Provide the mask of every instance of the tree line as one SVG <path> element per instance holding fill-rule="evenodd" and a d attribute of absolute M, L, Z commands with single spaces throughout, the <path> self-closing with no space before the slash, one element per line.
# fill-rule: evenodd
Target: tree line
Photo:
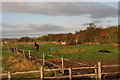
<path fill-rule="evenodd" d="M 118 43 L 116 44 L 120 43 L 119 38 L 120 40 L 119 34 L 120 36 L 119 29 L 120 31 L 120 26 L 110 26 L 106 28 L 99 27 L 95 27 L 97 26 L 93 23 L 90 23 L 88 27 L 84 30 L 76 31 L 75 34 L 71 33 L 63 34 L 49 34 L 38 38 L 39 41 L 58 41 L 58 42 L 62 41 L 69 42 L 84 43 L 91 43 L 89 42 L 94 43 L 107 44 L 111 44 Z"/>
<path fill-rule="evenodd" d="M 88 27 L 84 30 L 80 30 L 75 32 L 73 35 L 73 33 L 59 34 L 50 34 L 35 38 L 31 38 L 26 36 L 24 37 L 22 37 L 18 39 L 14 39 L 10 42 L 16 41 L 14 42 L 18 41 L 16 42 L 30 42 L 41 41 L 45 42 L 44 41 L 46 42 L 47 41 L 51 42 L 49 41 L 53 42 L 52 41 L 60 42 L 62 41 L 67 42 L 82 43 L 92 43 L 107 44 L 120 44 L 120 35 L 119 31 L 120 29 L 120 25 L 116 26 L 110 26 L 105 28 L 99 27 L 97 27 L 94 23 L 90 23 Z M 5 39 L 2 41 L 10 41 L 9 39 Z"/>

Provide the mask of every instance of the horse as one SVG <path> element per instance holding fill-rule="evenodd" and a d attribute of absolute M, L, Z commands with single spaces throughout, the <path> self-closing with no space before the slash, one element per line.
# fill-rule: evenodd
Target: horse
<path fill-rule="evenodd" d="M 34 45 L 36 46 L 34 47 L 38 52 L 39 48 L 39 46 L 38 43 L 37 45 L 35 41 Z"/>

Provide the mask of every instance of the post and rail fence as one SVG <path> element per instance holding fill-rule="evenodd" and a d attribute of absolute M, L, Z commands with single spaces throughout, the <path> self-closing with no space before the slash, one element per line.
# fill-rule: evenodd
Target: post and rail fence
<path fill-rule="evenodd" d="M 89 67 L 72 67 L 64 68 L 64 60 L 65 59 L 61 58 L 61 63 L 62 63 L 60 68 L 59 66 L 58 65 L 51 63 L 48 61 L 48 63 L 58 66 L 59 68 L 55 69 L 44 69 L 43 67 L 44 66 L 46 61 L 45 59 L 45 55 L 43 52 L 43 59 L 40 60 L 43 60 L 43 66 L 42 66 L 41 65 L 40 70 L 32 71 L 22 72 L 18 72 L 10 73 L 12 72 L 4 73 L 0 74 L 0 75 L 4 76 L 8 76 L 8 79 L 10 79 L 12 75 L 22 74 L 35 73 L 40 73 L 40 78 L 43 80 L 43 79 L 47 79 L 62 78 L 69 78 L 70 80 L 75 77 L 91 76 L 95 76 L 95 78 L 101 80 L 101 76 L 104 74 L 116 74 L 120 73 L 120 72 L 103 73 L 102 71 L 102 68 L 109 67 L 119 67 L 120 65 L 101 65 L 101 62 L 98 62 L 97 65 Z M 62 71 L 62 74 L 64 74 L 64 70 L 68 70 L 69 75 L 58 76 L 54 76 L 46 77 L 44 76 L 44 72 L 49 71 Z M 73 70 L 82 70 L 83 69 L 94 69 L 94 73 L 88 74 L 81 74 L 73 75 Z M 18 53 L 19 52 L 17 48 L 11 48 L 8 46 L 7 46 L 9 50 L 13 51 Z M 28 58 L 32 58 L 31 53 L 30 49 L 29 51 L 28 49 Z M 22 53 L 24 57 L 26 57 L 25 53 L 25 49 L 24 51 L 23 49 L 21 55 Z"/>
<path fill-rule="evenodd" d="M 11 78 L 13 74 L 14 75 L 21 74 L 36 73 L 40 73 L 40 79 L 44 80 L 42 79 L 48 79 L 63 78 L 69 78 L 70 80 L 75 77 L 91 76 L 95 76 L 95 78 L 101 80 L 101 76 L 104 74 L 116 74 L 120 73 L 120 72 L 116 72 L 106 73 L 102 73 L 102 70 L 100 70 L 104 67 L 116 67 L 120 66 L 120 65 L 105 65 L 101 66 L 101 61 L 100 63 L 99 61 L 97 66 L 87 67 L 73 67 L 65 68 L 51 69 L 44 69 L 42 65 L 40 68 L 40 70 L 32 71 L 23 72 L 19 72 L 9 73 L 11 72 L 0 74 L 0 75 L 4 76 L 8 76 L 8 78 Z M 45 72 L 52 71 L 63 71 L 64 70 L 68 70 L 69 74 L 69 75 L 58 76 L 54 76 L 46 77 L 44 75 Z M 73 70 L 82 70 L 83 69 L 95 69 L 95 73 L 90 73 L 92 74 L 88 73 L 90 74 L 81 74 L 73 75 Z"/>

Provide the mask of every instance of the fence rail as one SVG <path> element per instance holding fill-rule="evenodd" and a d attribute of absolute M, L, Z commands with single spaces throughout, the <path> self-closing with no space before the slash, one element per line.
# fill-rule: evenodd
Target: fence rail
<path fill-rule="evenodd" d="M 119 67 L 120 65 L 101 65 L 101 61 L 100 63 L 99 61 L 97 66 L 95 65 L 96 66 L 84 67 L 74 67 L 64 68 L 64 60 L 70 61 L 67 59 L 65 59 L 61 58 L 62 64 L 61 66 L 57 65 L 46 60 L 45 60 L 44 56 L 45 58 L 44 52 L 43 55 L 43 59 L 39 59 L 35 57 L 32 57 L 30 54 L 30 52 L 32 51 L 28 50 L 28 58 L 33 58 L 39 60 L 43 60 L 43 65 L 45 65 L 45 63 L 48 63 L 58 67 L 57 69 L 44 69 L 42 65 L 40 68 L 40 70 L 33 71 L 19 72 L 9 73 L 11 72 L 0 74 L 1 77 L 1 75 L 4 76 L 8 76 L 8 78 L 11 78 L 11 75 L 23 74 L 34 73 L 40 73 L 40 78 L 43 79 L 59 78 L 70 78 L 70 79 L 74 77 L 90 76 L 95 76 L 95 78 L 99 78 L 101 80 L 101 78 L 102 74 L 107 74 L 105 75 L 110 74 L 115 74 L 120 73 L 120 72 L 116 72 L 106 73 L 102 73 L 102 69 L 102 68 L 109 67 Z M 52 76 L 48 77 L 44 76 L 44 72 L 53 71 L 62 71 L 62 74 L 64 74 L 64 70 L 68 70 L 69 74 L 70 75 L 56 76 Z M 91 69 L 95 69 L 94 72 L 96 73 L 86 74 L 81 74 L 73 75 L 73 72 L 76 72 L 72 70 L 82 70 L 85 69 L 89 69 L 87 70 Z M 11 48 L 11 49 L 13 52 L 17 52 L 18 54 L 18 49 L 16 48 Z M 21 53 L 25 58 L 26 55 L 24 51 L 27 51 L 25 50 L 19 49 L 23 52 Z M 78 64 L 82 64 L 83 63 L 75 62 Z M 10 47 L 8 47 L 8 48 L 10 51 Z M 82 65 L 87 65 L 85 64 L 84 64 Z"/>
<path fill-rule="evenodd" d="M 101 79 L 102 74 L 116 74 L 120 73 L 120 72 L 116 72 L 104 73 L 101 72 L 101 68 L 104 67 L 116 67 L 120 66 L 120 65 L 106 65 L 100 66 L 101 64 L 101 62 L 98 62 L 98 66 L 88 67 L 76 67 L 70 68 L 72 67 L 67 68 L 63 68 L 53 69 L 45 69 L 41 66 L 40 70 L 32 71 L 23 72 L 19 72 L 9 73 L 11 72 L 0 74 L 0 75 L 4 76 L 8 76 L 8 78 L 11 78 L 11 75 L 23 74 L 34 73 L 40 73 L 40 78 L 43 79 L 50 79 L 53 78 L 51 79 L 58 78 L 70 78 L 70 79 L 74 77 L 78 77 L 89 76 L 98 76 L 95 78 L 100 78 Z M 46 77 L 44 76 L 44 72 L 53 71 L 62 71 L 63 70 L 68 70 L 69 71 L 69 75 L 59 76 L 54 76 Z M 97 69 L 97 73 L 95 72 L 96 73 L 86 74 L 78 74 L 80 75 L 76 74 L 78 75 L 73 75 L 72 72 L 73 70 L 77 70 L 78 69 Z"/>

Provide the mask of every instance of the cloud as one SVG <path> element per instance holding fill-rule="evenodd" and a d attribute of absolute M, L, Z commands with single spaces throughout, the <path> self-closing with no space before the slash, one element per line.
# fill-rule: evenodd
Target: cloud
<path fill-rule="evenodd" d="M 99 24 L 99 23 L 108 22 L 109 23 L 113 21 L 109 20 L 96 20 L 98 19 L 94 20 L 93 19 L 92 23 Z"/>
<path fill-rule="evenodd" d="M 32 29 L 33 30 L 38 30 L 42 32 L 45 31 L 59 31 L 64 30 L 66 29 L 61 26 L 59 26 L 51 24 L 28 24 L 28 27 Z"/>
<path fill-rule="evenodd" d="M 5 23 L 0 23 L 0 25 L 5 26 L 1 28 L 6 29 L 13 29 L 18 28 L 16 26 L 18 25 L 14 25 Z"/>
<path fill-rule="evenodd" d="M 108 6 L 101 4 L 93 2 L 94 3 L 88 2 L 45 2 L 47 3 L 43 2 L 3 2 L 2 10 L 4 10 L 1 12 L 12 13 L 24 13 L 33 14 L 42 15 L 57 16 L 74 16 L 87 15 L 91 18 L 97 19 L 102 18 L 109 17 L 113 17 L 117 16 L 117 9 L 113 7 Z"/>
<path fill-rule="evenodd" d="M 87 26 L 91 23 L 83 23 L 85 24 L 81 24 L 84 26 Z"/>
<path fill-rule="evenodd" d="M 11 29 L 13 31 L 17 30 L 15 31 L 19 32 L 28 31 L 29 32 L 30 31 L 34 32 L 38 31 L 43 32 L 48 32 L 53 31 L 51 32 L 64 30 L 67 29 L 62 26 L 58 26 L 53 24 L 19 24 L 15 25 L 11 24 L 3 23 L 2 28 L 3 26 L 3 30 L 7 30 Z"/>
<path fill-rule="evenodd" d="M 119 0 L 4 0 L 1 2 L 26 2 L 24 1 L 31 2 L 119 2 Z"/>
<path fill-rule="evenodd" d="M 51 33 L 62 32 L 66 31 L 67 29 L 62 26 L 58 26 L 53 24 L 18 24 L 16 25 L 3 23 L 3 27 L 2 25 L 3 28 L 2 33 L 3 37 L 10 37 L 10 36 L 14 37 L 17 36 L 15 37 L 23 36 L 27 36 L 25 35 L 32 36 L 38 36 L 39 35 L 40 36 L 47 33 Z"/>
<path fill-rule="evenodd" d="M 90 22 L 82 24 L 84 26 L 88 26 L 90 23 L 99 24 L 106 22 L 113 22 L 110 20 L 104 20 L 94 19 L 96 20 L 92 20 L 92 22 Z"/>
<path fill-rule="evenodd" d="M 92 23 L 99 24 L 97 23 L 102 23 L 104 21 L 98 20 L 93 20 Z"/>
<path fill-rule="evenodd" d="M 110 20 L 106 21 L 109 22 L 113 22 Z"/>

